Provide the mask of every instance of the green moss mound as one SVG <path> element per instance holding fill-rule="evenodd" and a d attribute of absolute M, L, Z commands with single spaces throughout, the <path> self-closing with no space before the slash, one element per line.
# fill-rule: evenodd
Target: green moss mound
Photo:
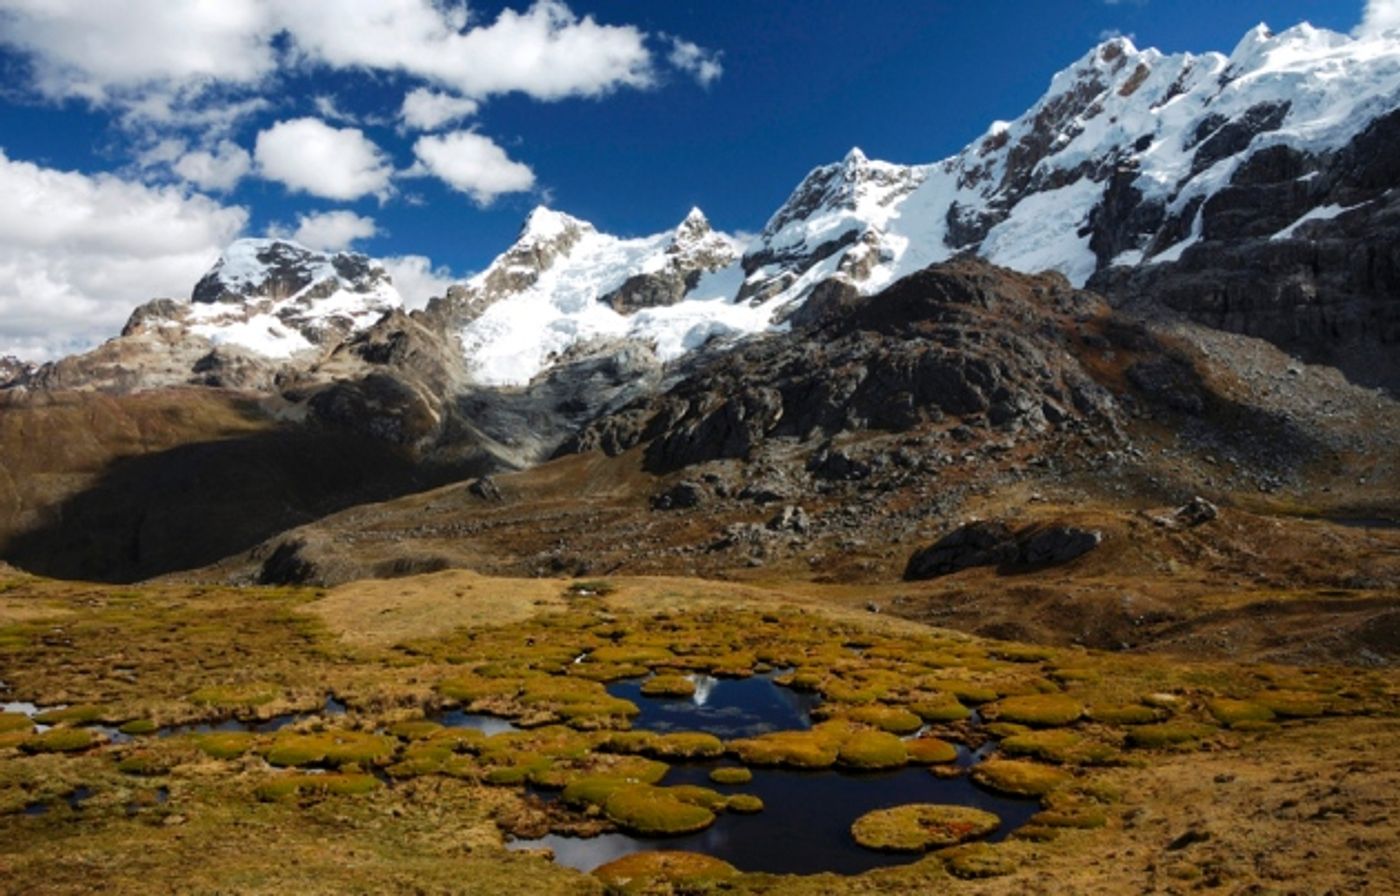
<path fill-rule="evenodd" d="M 950 874 L 961 879 L 978 879 L 1004 876 L 1015 872 L 1019 864 L 1018 860 L 1003 848 L 996 845 L 980 843 L 971 843 L 945 849 L 939 852 L 938 856 Z"/>
<path fill-rule="evenodd" d="M 223 708 L 248 708 L 272 702 L 280 694 L 280 689 L 275 685 L 263 682 L 248 683 L 202 687 L 191 694 L 188 699 L 196 705 Z"/>
<path fill-rule="evenodd" d="M 713 735 L 705 733 L 683 733 L 656 735 L 647 742 L 642 752 L 665 759 L 689 759 L 712 758 L 723 755 L 725 748 L 723 742 Z"/>
<path fill-rule="evenodd" d="M 612 892 L 624 894 L 638 894 L 662 889 L 674 892 L 689 892 L 706 891 L 728 878 L 736 877 L 739 873 L 733 866 L 719 859 L 702 854 L 674 851 L 648 851 L 629 855 L 600 866 L 592 873 Z"/>
<path fill-rule="evenodd" d="M 988 715 L 1002 721 L 1037 727 L 1058 727 L 1070 724 L 1079 719 L 1084 713 L 1083 703 L 1071 697 L 1059 694 L 1036 694 L 1008 697 L 995 703 L 988 710 Z"/>
<path fill-rule="evenodd" d="M 34 724 L 30 718 L 20 713 L 0 713 L 0 734 L 5 734 L 19 732 L 29 732 L 33 730 Z"/>
<path fill-rule="evenodd" d="M 1253 696 L 1254 701 L 1279 717 L 1287 719 L 1310 718 L 1324 715 L 1328 709 L 1326 699 L 1321 695 L 1312 692 L 1275 690 L 1262 692 Z"/>
<path fill-rule="evenodd" d="M 512 698 L 519 692 L 519 680 L 510 678 L 490 678 L 472 675 L 466 675 L 441 682 L 436 689 L 442 696 L 467 704 L 492 698 Z"/>
<path fill-rule="evenodd" d="M 707 828 L 715 822 L 715 815 L 709 808 L 682 800 L 671 788 L 640 784 L 620 788 L 609 794 L 603 805 L 604 811 L 609 819 L 628 832 L 643 836 L 669 836 L 695 832 Z"/>
<path fill-rule="evenodd" d="M 1005 759 L 990 759 L 973 768 L 972 777 L 975 782 L 993 791 L 1014 796 L 1031 797 L 1042 796 L 1068 783 L 1072 778 L 1068 772 L 1050 766 L 1028 761 Z"/>
<path fill-rule="evenodd" d="M 130 736 L 142 736 L 152 734 L 156 732 L 158 728 L 154 721 L 147 719 L 137 719 L 126 722 L 117 729 L 123 734 Z"/>
<path fill-rule="evenodd" d="M 943 764 L 953 762 L 957 759 L 956 745 L 935 737 L 925 736 L 903 742 L 910 762 L 921 765 Z"/>
<path fill-rule="evenodd" d="M 393 755 L 399 745 L 395 738 L 358 732 L 338 731 L 312 734 L 279 734 L 264 755 L 269 764 L 280 767 L 296 767 L 324 763 L 336 766 L 354 764 L 363 766 L 383 762 Z"/>
<path fill-rule="evenodd" d="M 763 802 L 759 797 L 749 794 L 736 794 L 728 798 L 724 807 L 729 811 L 741 814 L 754 814 L 762 811 L 765 807 Z"/>
<path fill-rule="evenodd" d="M 988 685 L 961 679 L 947 678 L 945 679 L 935 679 L 929 683 L 931 688 L 951 695 L 962 703 L 977 705 L 988 703 L 996 700 L 1000 695 L 996 689 Z"/>
<path fill-rule="evenodd" d="M 613 793 L 623 788 L 640 783 L 622 777 L 609 775 L 592 775 L 577 778 L 567 784 L 562 791 L 561 799 L 567 804 L 576 807 L 592 805 L 602 807 Z"/>
<path fill-rule="evenodd" d="M 208 757 L 224 760 L 235 759 L 247 753 L 254 743 L 254 736 L 247 732 L 213 732 L 196 736 L 194 745 Z"/>
<path fill-rule="evenodd" d="M 93 732 L 79 728 L 53 728 L 28 738 L 20 744 L 21 750 L 29 754 L 50 753 L 66 753 L 83 751 L 95 746 L 100 742 L 99 736 Z"/>
<path fill-rule="evenodd" d="M 838 763 L 846 767 L 863 770 L 870 770 L 896 768 L 904 765 L 908 758 L 905 743 L 893 734 L 883 731 L 863 731 L 852 735 L 842 742 L 838 750 Z"/>
<path fill-rule="evenodd" d="M 1087 712 L 1088 717 L 1094 721 L 1111 725 L 1128 726 L 1148 724 L 1158 721 L 1162 718 L 1162 713 L 1155 709 L 1141 704 L 1104 704 L 1091 706 Z"/>
<path fill-rule="evenodd" d="M 1000 819 L 994 814 L 966 806 L 927 804 L 911 804 L 869 812 L 857 819 L 850 830 L 857 843 L 869 849 L 892 852 L 920 852 L 953 845 L 987 835 L 1000 826 Z"/>
<path fill-rule="evenodd" d="M 924 721 L 932 723 L 961 721 L 970 717 L 971 711 L 954 696 L 946 693 L 933 696 L 922 697 L 908 705 L 909 710 L 916 714 Z"/>
<path fill-rule="evenodd" d="M 917 715 L 905 708 L 876 704 L 853 708 L 845 714 L 847 718 L 893 734 L 911 734 L 922 728 L 923 720 Z"/>
<path fill-rule="evenodd" d="M 48 710 L 37 714 L 33 717 L 33 721 L 46 725 L 81 725 L 99 721 L 104 713 L 103 708 L 97 705 L 83 704 Z"/>
<path fill-rule="evenodd" d="M 1185 721 L 1171 721 L 1135 727 L 1128 732 L 1128 743 L 1134 747 L 1150 749 L 1192 744 L 1215 733 L 1217 729 L 1209 725 Z"/>
<path fill-rule="evenodd" d="M 832 767 L 836 762 L 839 750 L 839 742 L 813 731 L 784 731 L 734 741 L 729 744 L 729 748 L 744 764 L 756 766 L 780 766 L 812 769 Z"/>
<path fill-rule="evenodd" d="M 1242 723 L 1272 722 L 1276 717 L 1274 711 L 1267 706 L 1250 701 L 1223 698 L 1207 701 L 1207 708 L 1213 717 L 1222 724 L 1235 728 Z"/>
<path fill-rule="evenodd" d="M 708 776 L 711 781 L 717 784 L 728 785 L 739 785 L 749 783 L 753 777 L 752 771 L 743 767 L 732 766 L 713 769 Z"/>
<path fill-rule="evenodd" d="M 1090 765 L 1106 764 L 1117 758 L 1117 751 L 1107 745 L 1085 737 L 1073 731 L 1064 729 L 1050 729 L 1028 732 L 1005 738 L 1000 745 L 1001 749 L 1010 756 L 1028 756 L 1060 764 L 1072 763 Z"/>
<path fill-rule="evenodd" d="M 415 741 L 428 739 L 440 734 L 446 729 L 439 723 L 425 719 L 413 719 L 394 723 L 388 727 L 388 733 L 403 740 Z"/>
<path fill-rule="evenodd" d="M 655 675 L 641 684 L 640 692 L 645 696 L 652 697 L 671 697 L 684 698 L 692 696 L 696 690 L 694 682 L 682 675 L 675 674 Z"/>
<path fill-rule="evenodd" d="M 123 757 L 117 764 L 118 770 L 124 774 L 136 776 L 156 776 L 166 774 L 172 766 L 171 762 L 168 758 L 156 753 L 148 751 L 141 751 Z"/>

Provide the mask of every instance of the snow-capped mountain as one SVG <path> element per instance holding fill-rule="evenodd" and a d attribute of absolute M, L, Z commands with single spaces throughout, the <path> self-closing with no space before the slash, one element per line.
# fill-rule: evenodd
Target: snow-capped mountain
<path fill-rule="evenodd" d="M 734 239 L 713 232 L 697 211 L 676 231 L 633 241 L 607 236 L 584 222 L 540 208 L 530 216 L 517 243 L 465 287 L 476 313 L 461 328 L 469 367 L 483 384 L 522 384 L 572 349 L 602 340 L 630 338 L 651 341 L 666 361 L 718 335 L 740 335 L 776 326 L 823 281 L 835 276 L 868 294 L 928 265 L 970 250 L 1002 266 L 1029 272 L 1055 269 L 1080 286 L 1108 268 L 1142 268 L 1177 261 L 1192 247 L 1208 239 L 1206 204 L 1230 187 L 1245 164 L 1262 152 L 1285 150 L 1310 160 L 1297 175 L 1297 214 L 1267 235 L 1278 241 L 1306 239 L 1311 225 L 1355 210 L 1329 197 L 1330 180 L 1317 180 L 1326 161 L 1378 119 L 1400 108 L 1400 33 L 1356 38 L 1303 25 L 1275 34 L 1262 25 L 1250 31 L 1231 54 L 1163 54 L 1120 37 L 1102 43 L 1053 78 L 1043 98 L 1013 122 L 994 122 L 984 135 L 952 158 L 931 164 L 902 165 L 868 159 L 859 149 L 808 174 L 739 259 Z M 706 246 L 692 261 L 684 246 Z M 668 265 L 683 275 L 657 278 Z"/>
<path fill-rule="evenodd" d="M 490 385 L 524 385 L 558 358 L 586 345 L 630 339 L 651 344 L 662 360 L 672 360 L 715 335 L 754 332 L 769 325 L 765 313 L 733 301 L 741 281 L 737 266 L 740 246 L 732 237 L 714 231 L 701 211 L 694 208 L 674 230 L 639 239 L 623 239 L 598 232 L 591 224 L 541 207 L 530 214 L 515 244 L 483 271 L 430 310 L 430 314 L 450 317 L 458 329 L 470 372 L 478 382 Z"/>
<path fill-rule="evenodd" d="M 284 358 L 332 344 L 367 328 L 389 310 L 403 306 L 402 300 L 383 267 L 358 253 L 321 253 L 287 240 L 243 239 L 228 247 L 213 267 L 195 286 L 189 304 L 164 321 L 186 325 L 192 334 L 206 338 L 216 345 L 234 345 L 270 358 Z"/>
<path fill-rule="evenodd" d="M 1202 237 L 1200 209 L 1254 153 L 1278 145 L 1315 155 L 1344 145 L 1376 118 L 1400 106 L 1400 34 L 1360 39 L 1301 25 L 1275 35 L 1262 25 L 1248 33 L 1232 54 L 1167 54 L 1135 48 L 1126 37 L 1106 41 L 1053 78 L 1048 94 L 1014 122 L 994 122 L 983 137 L 952 158 L 931 165 L 897 166 L 869 161 L 855 150 L 841 163 L 814 170 L 772 219 L 745 261 L 750 281 L 765 289 L 798 287 L 840 272 L 869 290 L 963 250 L 974 250 L 995 263 L 1025 271 L 1056 269 L 1080 286 L 1101 267 L 1172 261 Z M 1123 222 L 1122 205 L 1132 206 Z"/>

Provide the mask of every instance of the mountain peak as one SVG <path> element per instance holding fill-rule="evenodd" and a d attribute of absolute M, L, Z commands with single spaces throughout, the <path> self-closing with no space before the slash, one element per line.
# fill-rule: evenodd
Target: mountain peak
<path fill-rule="evenodd" d="M 675 230 L 676 240 L 691 240 L 701 238 L 712 232 L 712 226 L 703 211 L 697 207 L 693 207 Z"/>
<path fill-rule="evenodd" d="M 559 211 L 541 205 L 534 208 L 526 218 L 521 228 L 517 242 L 530 242 L 554 240 L 572 231 L 591 230 L 593 226 L 586 222 Z"/>

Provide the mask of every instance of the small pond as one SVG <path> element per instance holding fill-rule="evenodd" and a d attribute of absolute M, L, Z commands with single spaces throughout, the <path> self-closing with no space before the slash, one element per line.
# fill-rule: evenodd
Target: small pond
<path fill-rule="evenodd" d="M 811 727 L 811 710 L 821 701 L 819 696 L 779 686 L 772 680 L 776 672 L 739 679 L 717 678 L 706 675 L 690 676 L 696 687 L 693 696 L 682 698 L 654 698 L 641 695 L 643 679 L 628 679 L 610 684 L 606 688 L 611 695 L 631 701 L 641 709 L 640 714 L 632 719 L 633 729 L 660 732 L 687 731 L 703 731 L 725 739 L 749 737 L 780 730 L 804 730 Z"/>
<path fill-rule="evenodd" d="M 553 835 L 510 843 L 512 849 L 549 847 L 557 862 L 586 872 L 629 853 L 658 849 L 693 851 L 715 856 L 744 871 L 804 874 L 831 872 L 849 874 L 912 861 L 918 856 L 882 853 L 860 847 L 850 835 L 850 825 L 865 812 L 912 802 L 927 802 L 973 806 L 996 814 L 1003 820 L 1000 830 L 987 839 L 997 841 L 1022 824 L 1040 808 L 1036 801 L 999 797 L 977 787 L 965 776 L 945 780 L 918 766 L 885 773 L 849 774 L 836 771 L 798 771 L 755 769 L 752 782 L 728 787 L 710 782 L 707 776 L 713 765 L 674 766 L 662 784 L 699 784 L 727 793 L 752 793 L 765 801 L 764 811 L 751 815 L 721 813 L 712 827 L 695 834 L 669 838 L 641 838 L 617 832 L 587 839 Z"/>
<path fill-rule="evenodd" d="M 659 849 L 693 851 L 717 857 L 744 871 L 803 874 L 830 872 L 849 874 L 915 861 L 916 855 L 883 853 L 859 847 L 850 833 L 850 824 L 868 811 L 916 802 L 966 805 L 993 812 L 1003 820 L 1000 829 L 987 839 L 996 842 L 1026 822 L 1040 808 L 1038 801 L 1001 797 L 976 787 L 966 775 L 944 779 L 919 766 L 885 772 L 856 774 L 835 770 L 754 769 L 751 783 L 719 786 L 708 779 L 709 772 L 722 762 L 675 764 L 661 783 L 665 785 L 696 784 L 727 793 L 749 793 L 763 799 L 765 810 L 753 815 L 720 813 L 712 827 L 694 834 L 664 838 L 644 838 L 617 832 L 587 839 L 556 835 L 511 842 L 511 849 L 550 848 L 558 863 L 587 872 L 633 852 Z M 657 731 L 703 731 L 727 739 L 812 727 L 811 712 L 821 698 L 780 686 L 770 674 L 735 680 L 695 675 L 696 692 L 691 698 L 652 698 L 641 695 L 642 678 L 609 684 L 609 694 L 633 701 L 642 711 L 633 720 L 634 729 Z M 958 765 L 965 769 L 983 760 L 991 744 L 974 753 L 960 747 Z"/>

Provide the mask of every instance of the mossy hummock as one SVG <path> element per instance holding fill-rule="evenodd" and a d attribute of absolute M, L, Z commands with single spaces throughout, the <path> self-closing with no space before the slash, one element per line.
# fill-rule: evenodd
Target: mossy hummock
<path fill-rule="evenodd" d="M 998 828 L 1001 820 L 994 814 L 967 806 L 928 804 L 910 804 L 866 813 L 853 823 L 851 832 L 857 843 L 867 848 L 893 852 L 920 852 L 953 845 L 987 835 Z"/>
<path fill-rule="evenodd" d="M 1031 797 L 1042 796 L 1068 783 L 1073 778 L 1069 773 L 1057 768 L 1037 763 L 1019 760 L 989 759 L 973 769 L 972 776 L 974 781 L 989 789 L 1014 796 Z"/>
<path fill-rule="evenodd" d="M 1084 705 L 1075 698 L 1060 694 L 1035 694 L 1009 697 L 990 705 L 986 711 L 988 717 L 1003 721 L 1037 727 L 1059 727 L 1073 723 L 1084 714 Z"/>

